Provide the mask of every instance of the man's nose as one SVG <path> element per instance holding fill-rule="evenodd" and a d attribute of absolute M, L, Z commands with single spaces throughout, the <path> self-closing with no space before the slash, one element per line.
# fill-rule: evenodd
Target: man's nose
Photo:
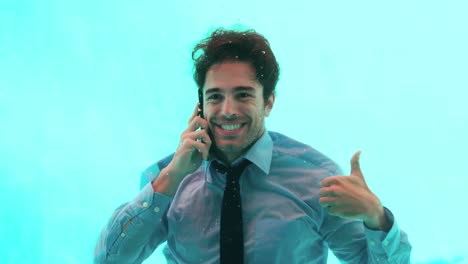
<path fill-rule="evenodd" d="M 231 96 L 226 96 L 222 106 L 222 114 L 227 118 L 231 118 L 236 115 L 235 103 Z"/>

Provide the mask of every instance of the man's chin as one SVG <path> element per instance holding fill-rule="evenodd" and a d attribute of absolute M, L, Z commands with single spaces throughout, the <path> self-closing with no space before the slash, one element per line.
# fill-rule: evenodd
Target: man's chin
<path fill-rule="evenodd" d="M 226 153 L 238 152 L 242 149 L 238 146 L 236 145 L 231 145 L 225 144 L 227 145 L 216 146 L 215 149 L 216 151 Z"/>
<path fill-rule="evenodd" d="M 240 146 L 236 145 L 232 145 L 226 144 L 227 145 L 216 146 L 212 146 L 210 151 L 215 155 L 220 157 L 223 156 L 229 156 L 236 155 L 242 152 L 242 148 Z"/>

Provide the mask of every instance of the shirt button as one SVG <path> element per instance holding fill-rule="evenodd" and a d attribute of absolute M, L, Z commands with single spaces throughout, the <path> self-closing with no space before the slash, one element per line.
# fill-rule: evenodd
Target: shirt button
<path fill-rule="evenodd" d="M 142 206 L 145 208 L 148 207 L 148 203 L 147 202 L 143 202 Z"/>
<path fill-rule="evenodd" d="M 154 212 L 159 212 L 160 210 L 160 208 L 156 206 L 154 209 Z"/>
<path fill-rule="evenodd" d="M 125 237 L 125 233 L 121 233 L 121 237 Z"/>
<path fill-rule="evenodd" d="M 371 246 L 375 246 L 376 242 L 375 244 L 375 241 L 371 240 L 370 243 Z"/>

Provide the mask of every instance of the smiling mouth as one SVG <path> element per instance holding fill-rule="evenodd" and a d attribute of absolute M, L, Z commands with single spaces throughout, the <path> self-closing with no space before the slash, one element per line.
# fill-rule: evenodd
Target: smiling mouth
<path fill-rule="evenodd" d="M 234 135 L 238 133 L 242 130 L 246 123 L 241 123 L 237 124 L 221 125 L 216 125 L 216 127 L 219 133 L 225 135 Z"/>
<path fill-rule="evenodd" d="M 241 126 L 245 125 L 240 123 L 238 124 L 234 124 L 220 125 L 217 126 L 221 127 L 223 130 L 232 131 L 239 129 Z"/>

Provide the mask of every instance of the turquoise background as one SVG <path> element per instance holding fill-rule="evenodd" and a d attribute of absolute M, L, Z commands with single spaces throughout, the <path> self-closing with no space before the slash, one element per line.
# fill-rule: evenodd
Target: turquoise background
<path fill-rule="evenodd" d="M 362 150 L 361 166 L 369 186 L 394 213 L 399 224 L 408 233 L 413 246 L 413 263 L 468 263 L 468 234 L 466 204 L 468 129 L 467 99 L 468 95 L 468 5 L 466 1 L 212 1 L 108 1 L 0 0 L 0 195 L 2 207 L 0 211 L 0 263 L 91 263 L 94 245 L 101 229 L 117 206 L 138 194 L 140 172 L 154 162 L 174 151 L 197 101 L 196 86 L 192 79 L 191 50 L 195 43 L 216 27 L 241 24 L 254 28 L 268 38 L 282 70 L 277 89 L 277 98 L 271 117 L 267 119 L 267 128 L 288 135 L 312 146 L 334 159 L 348 172 L 354 151 Z M 147 263 L 164 263 L 160 246 Z M 329 263 L 338 263 L 331 255 Z"/>

